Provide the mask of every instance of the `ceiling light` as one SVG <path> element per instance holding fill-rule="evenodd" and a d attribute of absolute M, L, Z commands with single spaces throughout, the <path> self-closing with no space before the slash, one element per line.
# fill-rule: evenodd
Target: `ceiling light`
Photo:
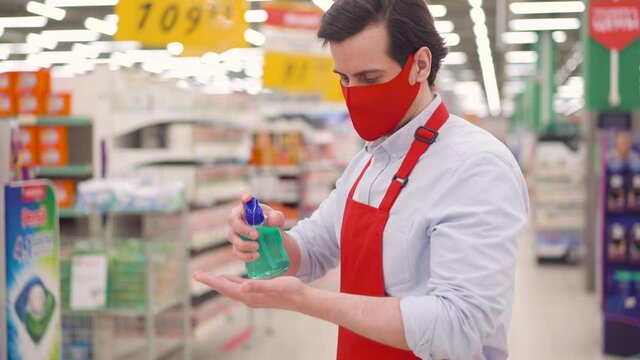
<path fill-rule="evenodd" d="M 27 61 L 43 65 L 44 64 L 58 64 L 79 62 L 85 60 L 86 60 L 80 53 L 73 51 L 50 51 L 46 52 L 42 52 L 34 54 L 27 55 Z"/>
<path fill-rule="evenodd" d="M 574 30 L 580 28 L 580 20 L 577 18 L 540 18 L 536 19 L 522 19 L 510 20 L 509 25 L 510 29 L 514 31 L 532 31 L 555 30 Z"/>
<path fill-rule="evenodd" d="M 482 0 L 468 0 L 469 5 L 473 8 L 478 8 L 482 6 Z"/>
<path fill-rule="evenodd" d="M 58 7 L 84 7 L 105 6 L 114 6 L 118 4 L 119 0 L 47 0 L 44 2 L 48 5 Z"/>
<path fill-rule="evenodd" d="M 313 3 L 321 9 L 326 12 L 333 4 L 333 0 L 312 0 Z"/>
<path fill-rule="evenodd" d="M 110 36 L 115 35 L 118 29 L 117 25 L 113 23 L 98 19 L 93 17 L 90 17 L 85 20 L 84 24 L 87 29 L 100 33 Z"/>
<path fill-rule="evenodd" d="M 567 36 L 566 32 L 562 31 L 554 31 L 552 34 L 552 36 L 553 40 L 557 43 L 562 43 L 566 42 L 567 38 Z"/>
<path fill-rule="evenodd" d="M 0 73 L 5 72 L 23 71 L 25 72 L 36 71 L 41 68 L 38 66 L 23 60 L 16 60 L 14 61 L 4 61 L 0 62 Z"/>
<path fill-rule="evenodd" d="M 218 64 L 220 60 L 220 55 L 214 52 L 208 52 L 203 55 L 202 54 L 201 60 L 204 64 L 211 65 Z"/>
<path fill-rule="evenodd" d="M 170 54 L 175 56 L 179 56 L 183 53 L 184 49 L 184 45 L 182 43 L 178 42 L 172 42 L 167 45 L 167 49 Z"/>
<path fill-rule="evenodd" d="M 64 19 L 66 15 L 66 11 L 63 9 L 57 8 L 53 6 L 34 1 L 31 1 L 27 4 L 26 9 L 27 11 L 36 15 L 40 15 L 57 21 L 60 21 Z"/>
<path fill-rule="evenodd" d="M 104 20 L 107 22 L 112 23 L 117 25 L 119 22 L 119 16 L 115 14 L 109 14 L 104 17 Z"/>
<path fill-rule="evenodd" d="M 482 8 L 472 8 L 470 11 L 470 16 L 474 24 L 484 24 L 486 21 L 486 17 L 484 12 Z"/>
<path fill-rule="evenodd" d="M 41 16 L 24 16 L 22 17 L 0 17 L 0 27 L 5 28 L 38 28 L 45 27 L 48 21 L 47 17 Z"/>
<path fill-rule="evenodd" d="M 115 52 L 117 53 L 113 53 L 110 59 L 112 64 L 124 67 L 131 67 L 135 64 L 135 60 L 131 55 L 121 52 Z"/>
<path fill-rule="evenodd" d="M 0 49 L 7 49 L 13 54 L 31 54 L 36 53 L 41 51 L 41 47 L 26 43 L 12 43 L 8 44 L 0 44 Z"/>
<path fill-rule="evenodd" d="M 530 44 L 538 42 L 538 34 L 534 32 L 504 32 L 501 37 L 502 41 L 506 44 Z"/>
<path fill-rule="evenodd" d="M 428 8 L 433 18 L 439 17 L 443 17 L 447 15 L 447 10 L 446 6 L 442 5 L 428 5 Z"/>
<path fill-rule="evenodd" d="M 505 60 L 509 63 L 519 63 L 523 64 L 530 63 L 534 63 L 538 60 L 538 56 L 537 52 L 533 51 L 509 51 L 505 53 Z"/>
<path fill-rule="evenodd" d="M 244 18 L 247 23 L 261 23 L 267 21 L 268 17 L 268 15 L 267 11 L 263 10 L 247 10 L 244 15 Z"/>
<path fill-rule="evenodd" d="M 141 43 L 136 41 L 97 41 L 87 44 L 95 48 L 102 53 L 107 53 L 122 52 L 132 50 L 136 50 L 141 48 Z"/>
<path fill-rule="evenodd" d="M 515 78 L 520 77 L 532 75 L 536 72 L 536 68 L 535 64 L 505 64 L 505 74 L 509 77 Z"/>
<path fill-rule="evenodd" d="M 252 29 L 247 29 L 244 33 L 244 39 L 249 43 L 256 46 L 260 46 L 264 45 L 266 39 L 265 38 L 264 34 Z"/>
<path fill-rule="evenodd" d="M 56 40 L 49 37 L 34 33 L 29 33 L 26 38 L 26 42 L 36 47 L 45 48 L 49 50 L 53 50 L 57 47 L 58 43 Z"/>
<path fill-rule="evenodd" d="M 585 4 L 581 1 L 543 1 L 541 2 L 516 2 L 509 5 L 511 12 L 515 14 L 539 14 L 562 13 L 582 13 L 585 9 Z"/>
<path fill-rule="evenodd" d="M 450 52 L 445 58 L 443 62 L 444 65 L 462 65 L 467 63 L 468 58 L 466 53 L 462 52 Z"/>
<path fill-rule="evenodd" d="M 54 39 L 59 42 L 81 42 L 96 41 L 100 36 L 100 34 L 94 31 L 90 30 L 47 30 L 40 33 L 43 35 Z"/>
<path fill-rule="evenodd" d="M 2 27 L 0 27 L 0 38 L 4 33 L 4 28 Z"/>
<path fill-rule="evenodd" d="M 0 60 L 4 60 L 3 61 L 8 59 L 11 53 L 10 52 L 8 48 L 0 48 Z"/>
<path fill-rule="evenodd" d="M 84 44 L 77 43 L 72 46 L 72 51 L 80 54 L 87 58 L 94 59 L 95 59 L 100 56 L 100 51 L 96 48 L 92 46 Z"/>
<path fill-rule="evenodd" d="M 460 37 L 458 34 L 454 33 L 446 33 L 441 35 L 445 41 L 445 45 L 451 47 L 459 45 L 460 41 Z"/>
<path fill-rule="evenodd" d="M 454 31 L 454 23 L 451 21 L 435 21 L 435 25 L 436 29 L 439 33 L 449 33 Z"/>

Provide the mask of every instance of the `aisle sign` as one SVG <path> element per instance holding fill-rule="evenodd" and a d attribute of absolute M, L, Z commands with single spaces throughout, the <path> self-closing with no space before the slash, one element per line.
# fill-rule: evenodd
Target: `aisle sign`
<path fill-rule="evenodd" d="M 314 5 L 290 3 L 274 3 L 263 6 L 268 14 L 268 19 L 263 29 L 266 39 L 265 48 L 266 52 L 265 59 L 264 83 L 265 87 L 300 93 L 319 93 L 325 100 L 338 101 L 343 100 L 338 76 L 333 73 L 333 61 L 328 51 L 317 38 L 316 32 L 320 24 L 323 12 Z"/>
<path fill-rule="evenodd" d="M 57 205 L 53 188 L 48 181 L 32 181 L 6 185 L 4 189 L 5 195 L 6 245 L 5 249 L 6 265 L 6 315 L 7 320 L 6 329 L 8 350 L 7 359 L 12 360 L 28 360 L 35 359 L 58 360 L 61 355 L 61 335 L 59 249 L 59 239 Z"/>
<path fill-rule="evenodd" d="M 181 42 L 185 47 L 185 51 L 193 55 L 202 54 L 208 51 L 219 52 L 232 48 L 247 46 L 243 33 L 249 28 L 244 19 L 244 14 L 248 7 L 246 0 L 127 0 L 118 2 L 115 8 L 116 13 L 119 17 L 118 33 L 114 36 L 116 40 L 125 40 L 138 41 L 147 46 L 161 47 L 173 42 Z"/>
<path fill-rule="evenodd" d="M 589 2 L 589 30 L 592 38 L 608 49 L 613 50 L 622 50 L 635 41 L 640 35 L 640 1 L 634 0 L 598 0 Z"/>

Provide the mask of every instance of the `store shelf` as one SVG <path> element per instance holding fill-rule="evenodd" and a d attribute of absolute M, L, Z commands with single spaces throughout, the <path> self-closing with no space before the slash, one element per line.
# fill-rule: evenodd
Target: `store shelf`
<path fill-rule="evenodd" d="M 118 338 L 114 344 L 115 353 L 113 358 L 120 359 L 141 359 L 145 358 L 147 349 L 145 341 L 141 339 L 131 338 Z M 161 358 L 179 350 L 184 346 L 184 340 L 180 339 L 172 339 L 158 338 L 155 342 L 155 350 L 156 358 Z"/>
<path fill-rule="evenodd" d="M 212 241 L 203 243 L 196 245 L 191 245 L 191 255 L 192 257 L 200 255 L 207 252 L 214 251 L 223 247 L 231 245 L 231 244 L 225 236 L 225 238 L 215 239 Z"/>
<path fill-rule="evenodd" d="M 65 219 L 72 219 L 83 218 L 88 216 L 87 214 L 78 212 L 74 209 L 59 209 L 59 217 Z"/>
<path fill-rule="evenodd" d="M 92 125 L 91 119 L 85 117 L 65 116 L 19 116 L 16 118 L 20 126 L 36 125 L 47 126 L 55 126 L 59 125 L 70 126 L 87 126 Z"/>
<path fill-rule="evenodd" d="M 89 164 L 76 164 L 67 166 L 55 167 L 42 166 L 36 168 L 36 176 L 41 177 L 65 177 L 69 178 L 78 177 L 91 177 L 93 173 L 92 166 Z"/>
<path fill-rule="evenodd" d="M 280 176 L 299 176 L 303 174 L 305 170 L 302 166 L 296 165 L 289 165 L 285 166 L 264 166 L 252 167 L 251 170 L 254 173 L 259 174 L 263 174 L 265 173 L 270 174 L 274 174 Z"/>
<path fill-rule="evenodd" d="M 119 159 L 117 166 L 119 170 L 128 170 L 139 167 L 143 165 L 178 163 L 201 164 L 222 164 L 241 163 L 245 160 L 226 154 L 215 153 L 207 154 L 197 154 L 191 151 L 183 149 L 179 150 L 175 149 L 124 149 L 121 148 L 113 150 L 113 158 Z"/>

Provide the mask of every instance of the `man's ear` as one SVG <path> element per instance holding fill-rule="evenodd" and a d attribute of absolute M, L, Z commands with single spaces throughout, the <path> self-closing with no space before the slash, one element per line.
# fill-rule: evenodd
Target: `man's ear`
<path fill-rule="evenodd" d="M 413 74 L 415 70 L 415 82 L 422 83 L 427 81 L 431 72 L 432 58 L 431 50 L 426 46 L 421 48 L 415 53 L 414 70 L 412 73 Z"/>

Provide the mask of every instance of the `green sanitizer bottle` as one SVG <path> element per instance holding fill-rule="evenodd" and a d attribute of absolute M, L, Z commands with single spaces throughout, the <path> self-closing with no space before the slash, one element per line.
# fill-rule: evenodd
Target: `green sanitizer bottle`
<path fill-rule="evenodd" d="M 276 227 L 271 227 L 263 225 L 265 218 L 257 198 L 253 197 L 244 204 L 245 210 L 245 218 L 248 224 L 254 227 L 259 232 L 259 238 L 256 240 L 259 244 L 259 258 L 251 262 L 246 263 L 248 277 L 254 279 L 267 279 L 276 277 L 286 272 L 289 268 L 289 259 L 283 245 L 283 241 L 280 228 Z M 246 241 L 254 241 L 247 238 L 242 238 Z"/>

